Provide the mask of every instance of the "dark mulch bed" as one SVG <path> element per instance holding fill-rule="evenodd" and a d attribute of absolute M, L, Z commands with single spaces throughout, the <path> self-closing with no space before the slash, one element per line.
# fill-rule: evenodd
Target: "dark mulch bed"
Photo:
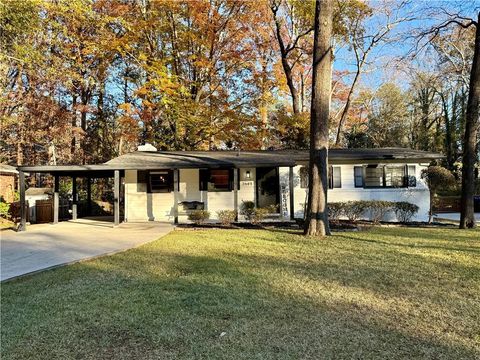
<path fill-rule="evenodd" d="M 177 225 L 177 229 L 193 230 L 194 229 L 259 229 L 276 228 L 297 230 L 301 229 L 300 225 L 295 222 L 278 222 L 280 221 L 270 222 L 266 221 L 258 224 L 256 224 L 245 222 L 237 222 L 233 223 L 229 226 L 226 226 L 219 223 L 189 224 L 181 224 Z"/>
<path fill-rule="evenodd" d="M 229 227 L 218 223 L 190 224 L 181 224 L 177 225 L 177 229 L 184 230 L 220 229 L 275 229 L 298 230 L 303 229 L 304 220 L 297 220 L 296 222 L 284 221 L 286 222 L 276 221 L 267 221 L 257 224 L 245 222 L 234 222 Z M 374 226 L 393 227 L 405 227 L 428 228 L 456 228 L 457 225 L 449 223 L 433 222 L 429 224 L 428 222 L 411 222 L 407 223 L 387 222 L 380 222 L 380 224 L 376 224 L 370 221 L 360 220 L 353 223 L 347 220 L 339 220 L 335 221 L 330 221 L 330 227 L 333 232 L 352 231 L 364 231 L 369 229 Z"/>

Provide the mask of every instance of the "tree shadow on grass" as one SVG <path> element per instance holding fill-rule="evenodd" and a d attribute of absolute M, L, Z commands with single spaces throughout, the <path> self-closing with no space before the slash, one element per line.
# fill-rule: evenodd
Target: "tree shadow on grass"
<path fill-rule="evenodd" d="M 305 296 L 304 289 L 282 288 L 282 273 L 286 272 L 296 277 L 305 265 L 264 255 L 227 253 L 224 257 L 197 255 L 185 248 L 177 252 L 146 246 L 128 252 L 28 277 L 5 285 L 2 291 L 2 359 L 87 358 L 109 359 L 154 358 L 288 359 L 299 358 L 473 358 L 479 354 L 462 344 L 438 339 L 420 331 L 410 333 L 408 329 L 385 322 L 387 314 L 365 314 L 347 300 L 321 300 Z M 341 281 L 349 278 L 343 265 L 317 262 L 318 270 L 313 270 L 314 278 Z M 364 274 L 350 285 L 363 286 L 361 280 L 376 270 L 365 265 Z"/>
<path fill-rule="evenodd" d="M 453 243 L 450 241 L 448 241 L 448 245 L 442 245 L 437 242 L 429 245 L 424 236 L 422 239 L 420 236 L 416 237 L 412 236 L 409 234 L 403 239 L 411 239 L 413 242 L 401 242 L 387 241 L 376 239 L 365 238 L 360 236 L 355 236 L 341 235 L 342 238 L 348 239 L 361 242 L 383 245 L 390 246 L 394 246 L 415 249 L 424 249 L 431 250 L 450 251 L 470 253 L 474 255 L 476 254 L 480 254 L 480 247 L 471 246 L 471 243 L 468 243 L 467 240 L 463 241 L 459 240 L 455 247 L 449 246 Z M 417 242 L 413 239 L 418 239 L 423 240 L 422 243 Z M 445 241 L 449 240 L 444 238 L 438 239 L 436 241 L 440 240 Z M 432 241 L 435 239 L 427 239 Z"/>

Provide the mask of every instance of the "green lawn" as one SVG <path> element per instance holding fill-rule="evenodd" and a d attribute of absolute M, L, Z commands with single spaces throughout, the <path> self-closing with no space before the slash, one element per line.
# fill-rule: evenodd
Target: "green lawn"
<path fill-rule="evenodd" d="M 1 359 L 242 359 L 363 358 L 391 359 L 395 358 L 468 359 L 480 358 L 480 230 L 382 228 L 364 232 L 339 233 L 325 240 L 310 239 L 280 230 L 228 230 L 176 231 L 157 241 L 127 252 L 46 272 L 1 285 Z"/>
<path fill-rule="evenodd" d="M 5 229 L 11 228 L 14 227 L 15 224 L 14 223 L 10 221 L 0 217 L 0 230 Z"/>

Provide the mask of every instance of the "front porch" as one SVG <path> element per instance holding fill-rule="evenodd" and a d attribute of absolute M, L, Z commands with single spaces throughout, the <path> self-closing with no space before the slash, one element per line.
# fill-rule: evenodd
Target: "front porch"
<path fill-rule="evenodd" d="M 281 221 L 291 221 L 295 219 L 294 198 L 294 184 L 298 182 L 298 175 L 294 173 L 294 167 L 264 166 L 234 167 L 223 166 L 208 168 L 195 168 L 136 170 L 126 169 L 124 182 L 125 196 L 125 221 L 170 221 L 176 224 L 181 223 L 189 223 L 188 215 L 196 210 L 205 210 L 209 212 L 211 221 L 218 221 L 218 212 L 236 210 L 238 215 L 236 221 L 242 221 L 246 219 L 241 211 L 243 203 L 248 203 L 257 208 L 268 209 L 269 218 L 277 219 Z"/>

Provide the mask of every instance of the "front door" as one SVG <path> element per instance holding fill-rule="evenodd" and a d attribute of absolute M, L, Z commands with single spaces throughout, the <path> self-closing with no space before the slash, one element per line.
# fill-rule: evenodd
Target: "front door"
<path fill-rule="evenodd" d="M 257 197 L 256 206 L 260 208 L 272 207 L 276 207 L 275 213 L 279 212 L 280 197 L 279 176 L 278 168 L 274 167 L 266 167 L 262 168 L 256 168 L 256 187 Z"/>

